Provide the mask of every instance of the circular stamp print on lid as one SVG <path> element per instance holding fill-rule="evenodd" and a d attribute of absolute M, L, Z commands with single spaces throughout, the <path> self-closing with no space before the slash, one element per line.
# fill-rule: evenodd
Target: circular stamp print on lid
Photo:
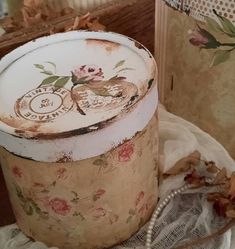
<path fill-rule="evenodd" d="M 67 113 L 73 106 L 73 102 L 70 96 L 70 91 L 64 88 L 61 88 L 54 92 L 54 87 L 50 86 L 44 86 L 46 87 L 41 87 L 30 91 L 17 101 L 15 107 L 15 112 L 20 116 L 25 119 L 33 121 L 44 122 L 50 121 Z"/>

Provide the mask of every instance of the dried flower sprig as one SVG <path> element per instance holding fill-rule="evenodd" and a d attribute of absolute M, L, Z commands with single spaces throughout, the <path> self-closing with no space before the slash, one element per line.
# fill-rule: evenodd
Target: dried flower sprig
<path fill-rule="evenodd" d="M 72 9 L 67 7 L 65 8 L 54 8 L 50 5 L 46 5 L 44 1 L 33 0 L 29 0 L 29 2 L 21 8 L 21 12 L 17 15 L 0 20 L 0 57 L 5 55 L 17 47 L 25 43 L 38 38 L 44 36 L 56 33 L 65 32 L 73 30 L 89 30 L 94 31 L 105 30 L 105 26 L 100 23 L 96 13 L 92 14 L 88 13 L 82 16 L 77 13 Z M 34 5 L 36 1 L 37 5 Z"/>
<path fill-rule="evenodd" d="M 74 23 L 71 25 L 63 27 L 63 30 L 58 31 L 63 32 L 74 30 L 87 29 L 94 31 L 105 30 L 105 26 L 99 23 L 98 18 L 94 17 L 89 13 L 83 16 L 78 16 L 75 10 L 69 7 L 65 7 L 65 8 L 53 6 L 43 1 L 39 0 L 31 0 L 29 1 L 25 0 L 23 5 L 18 14 L 12 17 L 6 17 L 1 24 L 1 27 L 8 33 L 14 32 L 23 29 L 33 27 L 38 24 L 44 24 L 46 25 L 50 23 L 50 21 L 66 16 L 70 16 L 75 18 Z M 55 27 L 51 29 L 51 33 L 58 32 Z"/>
<path fill-rule="evenodd" d="M 226 169 L 218 167 L 215 162 L 211 161 L 205 161 L 201 159 L 200 153 L 196 151 L 187 157 L 182 159 L 171 169 L 164 174 L 165 179 L 166 178 L 186 173 L 184 180 L 187 184 L 189 184 L 194 188 L 208 187 L 208 188 L 218 187 L 216 192 L 211 192 L 207 194 L 207 200 L 212 203 L 215 213 L 219 216 L 223 218 L 228 221 L 226 225 L 214 233 L 206 237 L 199 239 L 178 247 L 173 249 L 185 249 L 200 245 L 210 241 L 225 233 L 235 225 L 235 172 L 229 176 Z M 204 170 L 199 170 L 199 165 L 202 165 Z"/>

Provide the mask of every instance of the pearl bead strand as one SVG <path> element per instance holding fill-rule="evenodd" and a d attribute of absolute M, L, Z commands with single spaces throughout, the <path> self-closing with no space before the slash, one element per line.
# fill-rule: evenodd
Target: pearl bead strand
<path fill-rule="evenodd" d="M 167 205 L 176 195 L 180 194 L 185 191 L 189 189 L 190 187 L 190 185 L 186 185 L 178 189 L 173 191 L 162 201 L 154 212 L 151 218 L 147 231 L 146 243 L 145 244 L 146 249 L 151 249 L 152 237 L 154 225 L 157 219 L 163 210 Z"/>

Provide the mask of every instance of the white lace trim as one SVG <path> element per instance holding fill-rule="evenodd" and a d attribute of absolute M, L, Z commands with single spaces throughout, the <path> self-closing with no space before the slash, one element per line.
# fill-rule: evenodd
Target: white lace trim
<path fill-rule="evenodd" d="M 224 1 L 218 0 L 163 0 L 167 3 L 172 7 L 185 13 L 193 17 L 198 20 L 203 21 L 205 16 L 215 18 L 213 11 L 214 8 L 217 12 L 217 13 L 227 18 L 231 21 L 235 23 L 235 1 L 233 0 L 222 0 Z"/>

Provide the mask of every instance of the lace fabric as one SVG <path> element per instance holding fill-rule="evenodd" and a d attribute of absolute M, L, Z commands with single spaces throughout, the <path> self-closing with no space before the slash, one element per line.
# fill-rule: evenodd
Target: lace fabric
<path fill-rule="evenodd" d="M 211 205 L 207 201 L 204 194 L 200 193 L 187 193 L 178 196 L 166 207 L 161 216 L 154 227 L 152 249 L 170 249 L 199 238 L 210 234 L 224 224 L 223 220 L 219 218 L 215 218 L 211 209 Z M 226 249 L 230 248 L 231 238 L 231 230 L 229 232 L 218 238 L 200 247 L 193 247 L 196 249 Z M 143 248 L 146 234 L 146 226 L 128 241 L 117 247 L 114 249 L 124 249 Z"/>
<path fill-rule="evenodd" d="M 185 13 L 195 18 L 196 19 L 203 21 L 205 16 L 215 18 L 215 16 L 213 12 L 213 8 L 214 9 L 221 15 L 229 19 L 233 22 L 235 23 L 235 2 L 232 0 L 224 0 L 222 1 L 216 0 L 169 0 L 163 0 L 172 7 Z"/>

